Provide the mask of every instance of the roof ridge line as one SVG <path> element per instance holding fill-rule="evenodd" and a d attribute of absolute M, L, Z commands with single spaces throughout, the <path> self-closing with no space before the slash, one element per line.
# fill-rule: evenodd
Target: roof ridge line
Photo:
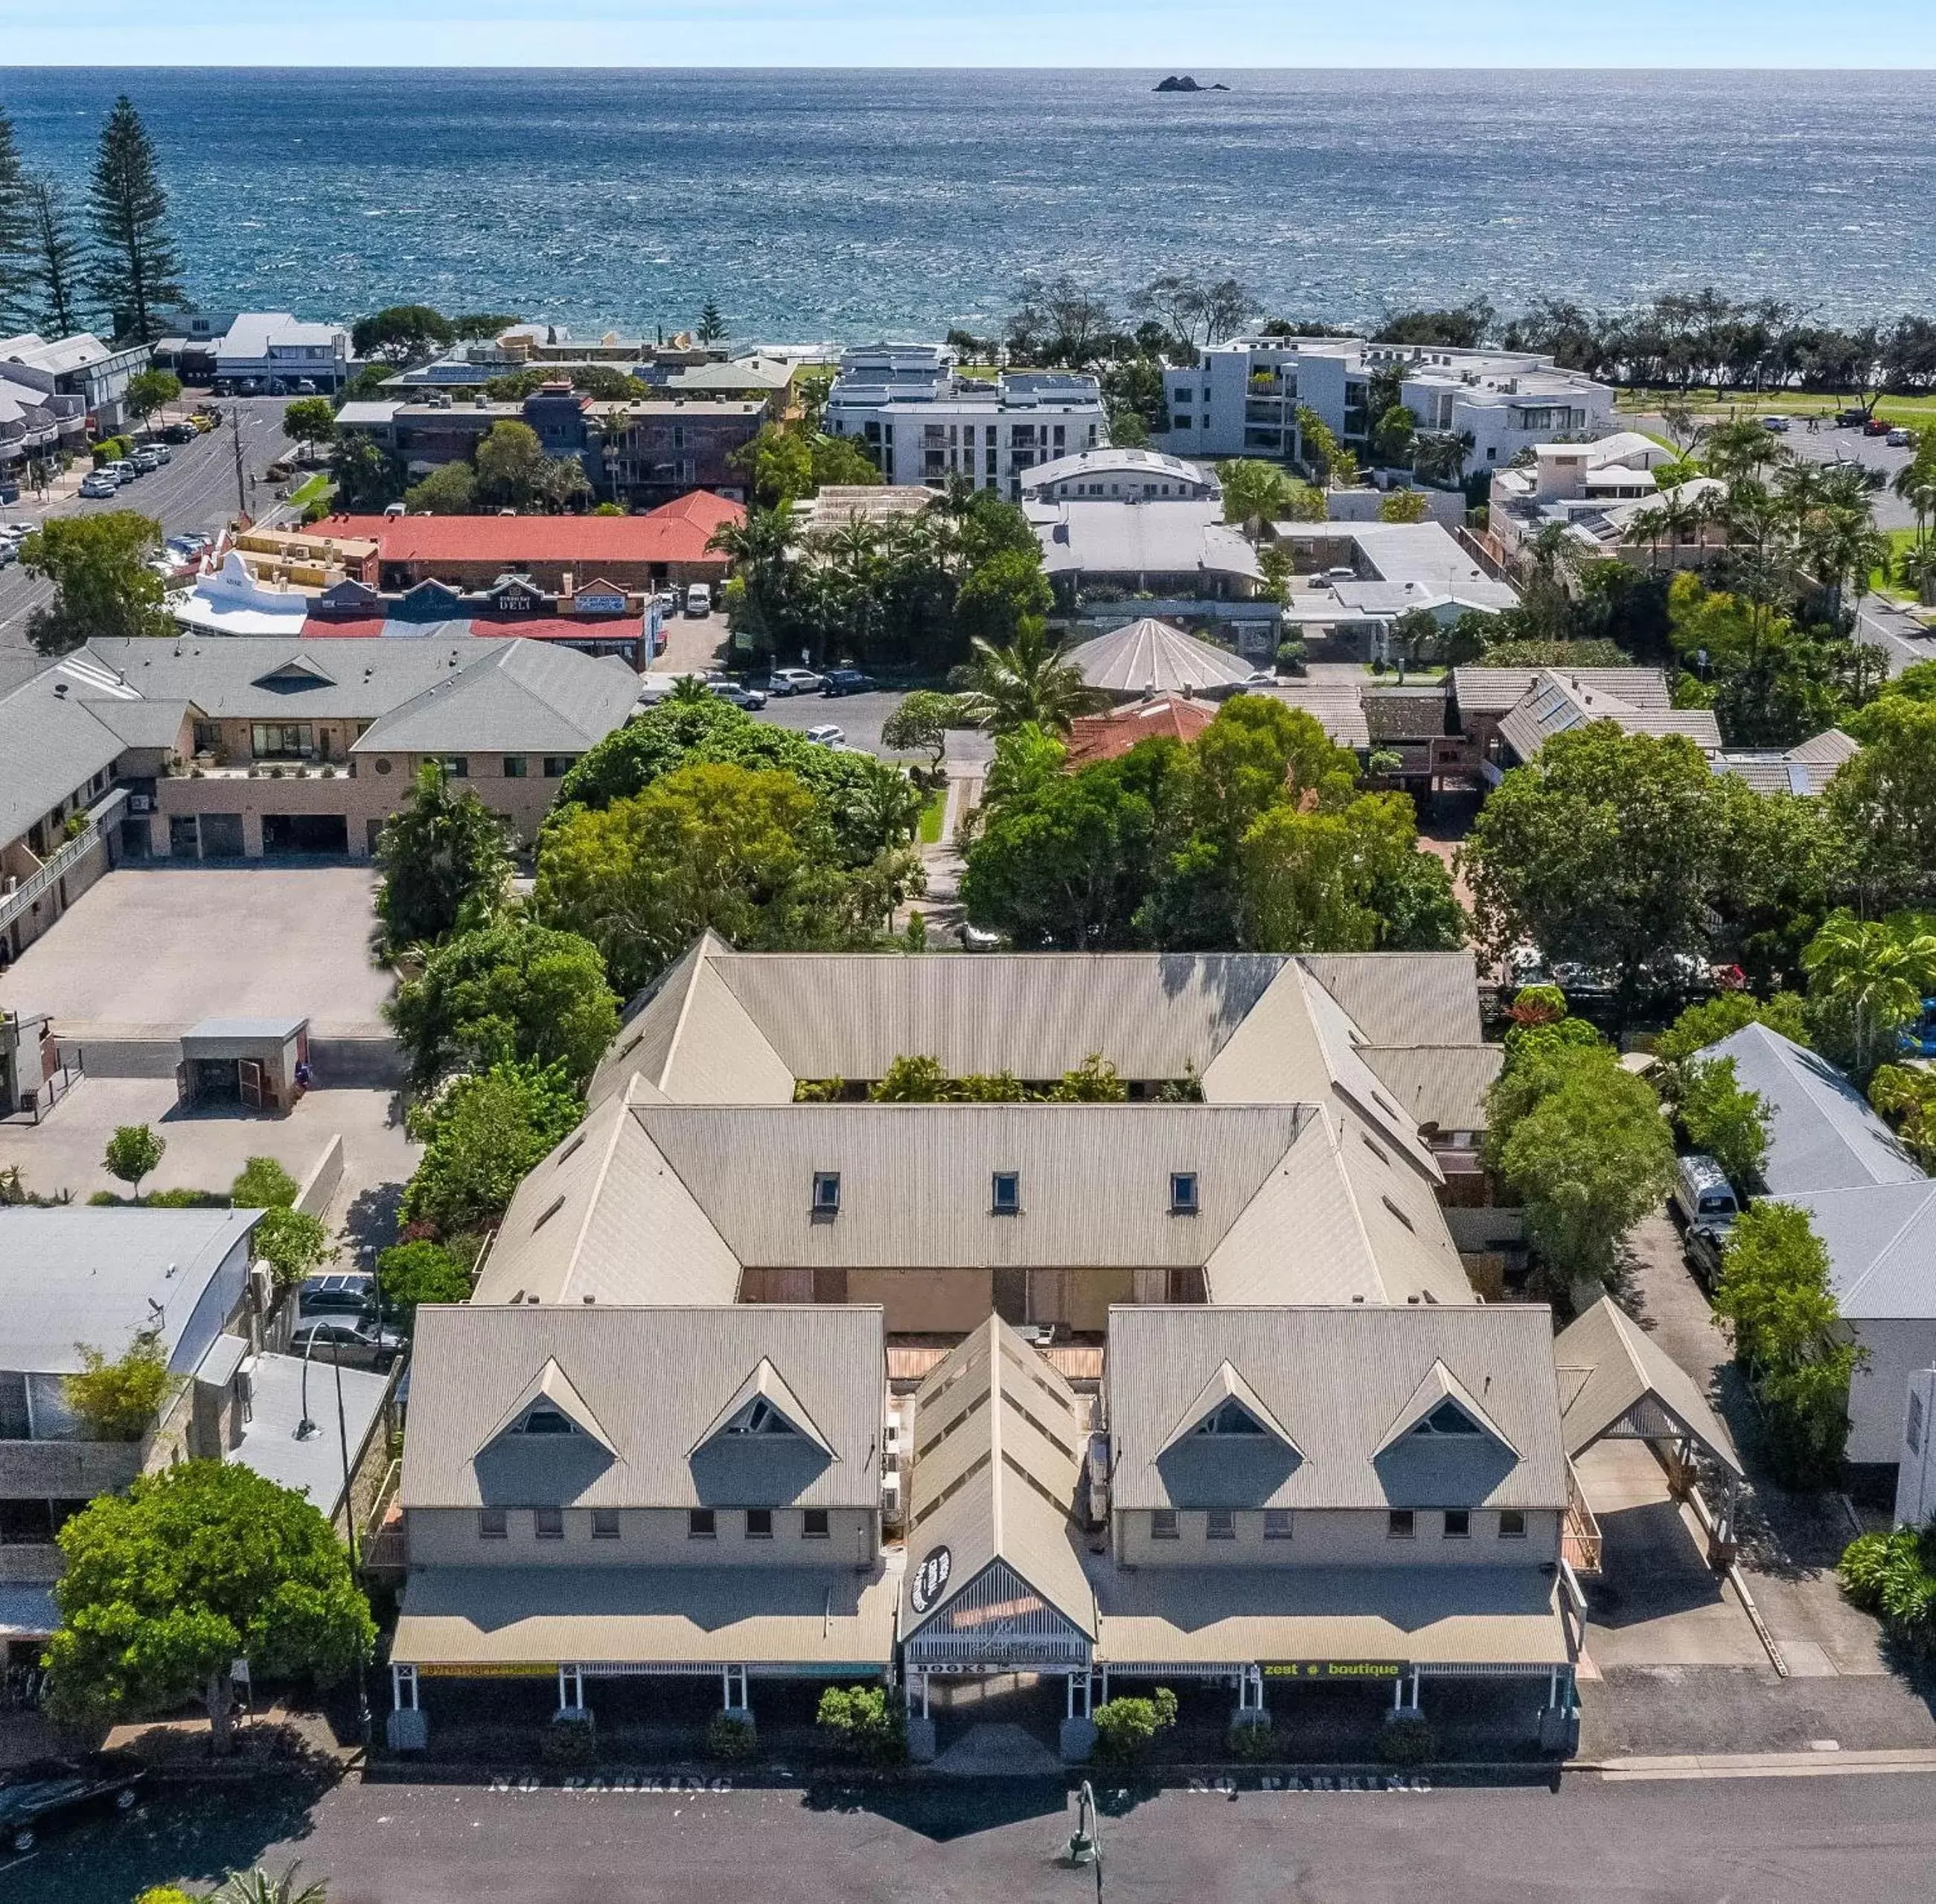
<path fill-rule="evenodd" d="M 1924 1196 L 1914 1209 L 1873 1257 L 1866 1270 L 1848 1285 L 1844 1294 L 1853 1299 L 1876 1274 L 1886 1259 L 1923 1217 L 1936 1191 L 1936 1179 L 1926 1181 Z M 1859 1187 L 1868 1191 L 1889 1187 L 1878 1183 Z"/>

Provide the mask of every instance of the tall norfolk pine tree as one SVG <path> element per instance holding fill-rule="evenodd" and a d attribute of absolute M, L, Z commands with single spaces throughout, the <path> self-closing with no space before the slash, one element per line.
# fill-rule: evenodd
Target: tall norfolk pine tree
<path fill-rule="evenodd" d="M 89 198 L 96 246 L 90 287 L 102 305 L 112 312 L 117 340 L 153 343 L 159 334 L 159 311 L 184 296 L 177 277 L 180 266 L 166 226 L 167 197 L 159 180 L 153 146 L 132 101 L 124 95 L 118 98 L 103 130 Z"/>
<path fill-rule="evenodd" d="M 86 256 L 59 185 L 50 176 L 31 173 L 27 180 L 30 269 L 38 280 L 39 301 L 35 318 L 38 326 L 52 337 L 67 338 L 80 329 Z"/>
<path fill-rule="evenodd" d="M 19 157 L 11 120 L 0 110 L 0 322 L 26 322 L 31 315 L 30 297 L 34 280 L 27 180 Z"/>

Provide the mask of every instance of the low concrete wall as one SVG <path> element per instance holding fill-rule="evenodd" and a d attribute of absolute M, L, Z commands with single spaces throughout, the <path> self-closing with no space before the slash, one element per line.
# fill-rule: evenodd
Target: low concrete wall
<path fill-rule="evenodd" d="M 294 1206 L 299 1211 L 320 1218 L 327 1212 L 341 1181 L 344 1170 L 343 1143 L 340 1134 L 334 1135 L 301 1185 Z"/>
<path fill-rule="evenodd" d="M 94 1076 L 122 1078 L 173 1078 L 181 1057 L 179 1039 L 58 1035 L 60 1061 Z"/>
<path fill-rule="evenodd" d="M 407 1064 L 401 1048 L 394 1038 L 385 1034 L 357 1037 L 318 1037 L 312 1034 L 310 1046 L 310 1061 L 316 1088 L 379 1088 L 401 1087 L 407 1078 Z"/>

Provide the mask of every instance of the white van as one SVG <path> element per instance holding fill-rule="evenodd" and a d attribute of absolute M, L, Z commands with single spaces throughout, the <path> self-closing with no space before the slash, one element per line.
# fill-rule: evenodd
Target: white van
<path fill-rule="evenodd" d="M 1714 1158 L 1698 1153 L 1678 1158 L 1670 1200 L 1674 1214 L 1683 1228 L 1720 1234 L 1731 1227 L 1741 1212 L 1738 1200 L 1726 1176 Z"/>
<path fill-rule="evenodd" d="M 709 584 L 696 583 L 689 586 L 685 594 L 685 613 L 688 617 L 703 618 L 712 613 L 712 596 Z"/>

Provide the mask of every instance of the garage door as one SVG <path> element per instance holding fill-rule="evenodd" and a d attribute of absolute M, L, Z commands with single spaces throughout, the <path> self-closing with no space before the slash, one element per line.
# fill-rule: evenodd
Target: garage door
<path fill-rule="evenodd" d="M 348 824 L 346 815 L 265 815 L 263 822 L 263 845 L 265 855 L 348 855 Z"/>
<path fill-rule="evenodd" d="M 243 823 L 240 814 L 208 812 L 199 816 L 201 853 L 204 858 L 240 858 L 244 856 Z"/>

